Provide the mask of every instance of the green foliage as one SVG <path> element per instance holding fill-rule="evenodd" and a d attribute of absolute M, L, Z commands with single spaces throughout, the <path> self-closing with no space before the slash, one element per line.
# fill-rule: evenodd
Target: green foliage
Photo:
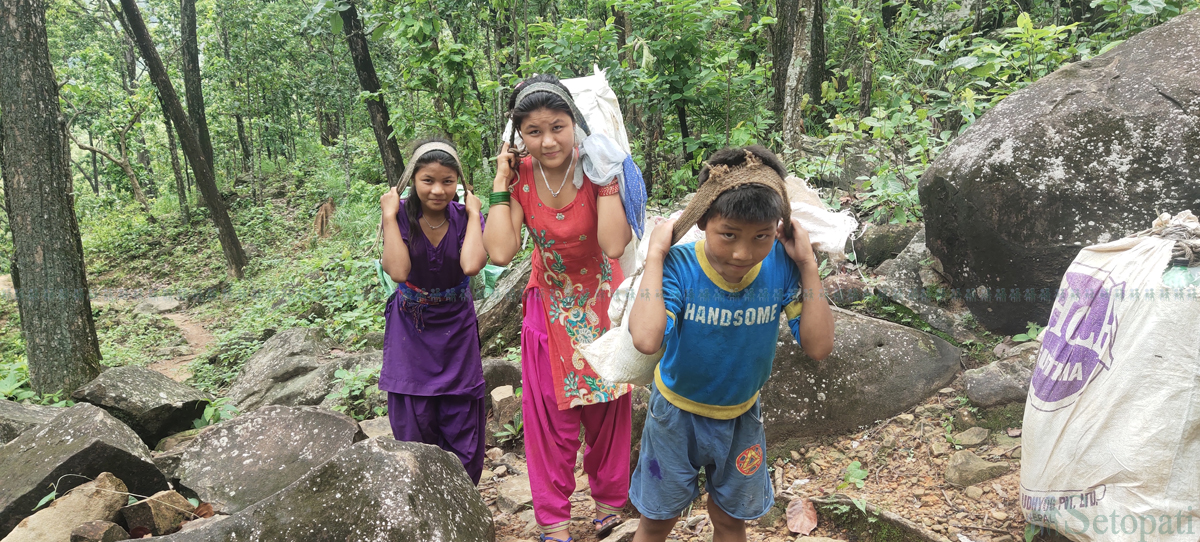
<path fill-rule="evenodd" d="M 861 490 L 865 485 L 865 481 L 870 472 L 864 469 L 859 461 L 854 461 L 847 466 L 845 474 L 843 476 L 843 480 L 837 487 L 838 491 L 852 485 Z"/>
<path fill-rule="evenodd" d="M 107 366 L 144 365 L 174 356 L 170 351 L 170 347 L 187 345 L 187 343 L 181 332 L 170 319 L 154 315 L 141 313 L 114 305 L 103 305 L 93 309 L 93 314 L 98 338 L 103 356 L 102 362 Z"/>
<path fill-rule="evenodd" d="M 1027 322 L 1027 332 L 1025 333 L 1014 335 L 1012 338 L 1013 341 L 1019 343 L 1031 341 L 1036 339 L 1044 328 L 1045 327 L 1041 326 L 1034 322 Z"/>
<path fill-rule="evenodd" d="M 334 389 L 326 398 L 335 400 L 332 410 L 344 413 L 360 421 L 372 416 L 383 416 L 387 414 L 386 406 L 378 406 L 379 398 L 382 394 L 378 387 L 380 367 L 364 367 L 348 369 L 339 369 L 335 372 Z"/>
<path fill-rule="evenodd" d="M 236 406 L 229 403 L 230 399 L 226 397 L 220 397 L 208 402 L 200 418 L 193 421 L 193 427 L 197 429 L 216 424 L 233 418 L 238 414 L 238 410 Z"/>

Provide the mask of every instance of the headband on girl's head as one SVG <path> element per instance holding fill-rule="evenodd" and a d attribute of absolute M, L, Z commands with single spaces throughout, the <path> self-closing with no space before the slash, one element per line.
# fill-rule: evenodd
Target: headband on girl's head
<path fill-rule="evenodd" d="M 557 96 L 562 99 L 567 103 L 571 110 L 574 122 L 581 127 L 586 135 L 592 135 L 586 121 L 578 109 L 573 99 L 569 93 L 557 85 L 545 82 L 535 82 L 521 87 L 514 104 L 514 109 L 519 106 L 529 95 L 539 92 L 548 92 Z M 514 126 L 514 134 L 517 127 Z"/>
<path fill-rule="evenodd" d="M 405 189 L 415 173 L 415 165 L 422 156 L 432 151 L 442 151 L 450 155 L 456 163 L 460 172 L 460 177 L 463 170 L 461 161 L 454 147 L 445 143 L 439 142 L 429 142 L 418 147 L 413 153 L 398 183 L 397 188 L 398 192 L 401 192 Z M 466 179 L 459 180 L 466 186 Z"/>

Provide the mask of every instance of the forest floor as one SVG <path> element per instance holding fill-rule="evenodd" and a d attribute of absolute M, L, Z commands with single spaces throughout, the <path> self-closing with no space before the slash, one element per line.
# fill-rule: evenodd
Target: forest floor
<path fill-rule="evenodd" d="M 194 319 L 194 315 L 186 311 L 163 314 L 177 326 L 186 340 L 190 353 L 152 363 L 148 367 L 181 383 L 192 375 L 188 366 L 195 358 L 205 353 L 207 347 L 216 340 L 215 336 L 200 322 Z"/>
<path fill-rule="evenodd" d="M 945 473 L 950 455 L 957 451 L 947 438 L 947 427 L 960 407 L 960 383 L 955 384 L 909 411 L 856 433 L 822 438 L 792 449 L 770 446 L 780 457 L 771 458 L 777 503 L 785 505 L 793 498 L 820 498 L 841 493 L 902 517 L 927 530 L 927 540 L 949 539 L 958 542 L 1012 542 L 1023 539 L 1025 525 L 1019 503 L 1021 405 L 982 413 L 974 422 L 989 430 L 989 437 L 981 444 L 969 449 L 986 461 L 1008 465 L 1008 473 L 966 489 L 946 482 Z M 505 514 L 501 494 L 510 491 L 510 479 L 525 477 L 523 456 L 510 454 L 505 458 L 490 461 L 478 489 L 494 513 L 499 542 L 536 540 L 538 532 L 530 509 Z M 572 497 L 574 521 L 569 532 L 576 542 L 597 541 L 590 522 L 594 512 L 585 473 L 577 466 L 577 490 Z M 711 542 L 713 529 L 706 516 L 707 493 L 702 493 L 674 529 L 669 540 Z M 872 536 L 863 531 L 880 524 L 866 521 L 834 521 L 822 513 L 815 529 L 808 536 L 848 541 L 884 540 L 882 533 Z M 799 537 L 788 529 L 786 516 L 777 510 L 748 524 L 748 540 L 755 542 L 786 542 Z M 848 466 L 855 460 L 868 472 L 860 487 L 848 481 Z M 637 518 L 636 510 L 627 505 L 626 518 Z M 963 419 L 955 430 L 966 429 Z M 505 476 L 490 476 L 497 471 L 505 472 Z"/>

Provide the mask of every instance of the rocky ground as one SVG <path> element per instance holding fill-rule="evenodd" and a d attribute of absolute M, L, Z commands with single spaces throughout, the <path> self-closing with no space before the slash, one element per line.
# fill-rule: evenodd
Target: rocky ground
<path fill-rule="evenodd" d="M 1019 408 L 989 412 L 985 424 L 1000 430 L 984 428 L 972 409 L 960 408 L 960 391 L 951 386 L 912 410 L 857 433 L 822 439 L 794 447 L 772 445 L 772 462 L 778 507 L 765 517 L 749 524 L 750 541 L 775 542 L 805 539 L 788 530 L 786 509 L 791 499 L 821 499 L 839 493 L 870 504 L 908 520 L 925 531 L 925 539 L 982 542 L 1021 541 L 1025 526 L 1019 506 L 1020 428 Z M 523 457 L 496 449 L 489 453 L 488 468 L 478 489 L 495 517 L 498 542 L 535 540 L 538 531 L 528 501 L 528 485 Z M 577 491 L 572 498 L 575 522 L 570 532 L 578 542 L 596 540 L 589 521 L 594 512 L 582 468 L 577 468 Z M 700 542 L 711 540 L 713 530 L 705 514 L 706 497 L 704 493 L 673 531 L 672 540 Z M 850 541 L 862 539 L 863 522 L 833 518 L 833 513 L 822 513 L 817 526 L 808 536 Z M 847 467 L 857 461 L 867 473 L 859 488 Z M 629 507 L 627 518 L 636 518 L 637 512 Z M 977 457 L 964 467 L 966 456 L 972 454 Z"/>

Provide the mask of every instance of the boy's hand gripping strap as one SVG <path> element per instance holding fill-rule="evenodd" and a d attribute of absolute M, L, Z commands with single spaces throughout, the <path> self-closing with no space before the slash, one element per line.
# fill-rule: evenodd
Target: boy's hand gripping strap
<path fill-rule="evenodd" d="M 723 193 L 731 189 L 748 184 L 758 184 L 763 185 L 777 192 L 783 200 L 785 209 L 783 219 L 785 224 L 790 223 L 790 207 L 785 183 L 775 170 L 748 151 L 744 164 L 732 167 L 725 165 L 708 165 L 710 173 L 673 227 L 672 245 L 676 243 L 704 215 L 715 200 Z"/>

